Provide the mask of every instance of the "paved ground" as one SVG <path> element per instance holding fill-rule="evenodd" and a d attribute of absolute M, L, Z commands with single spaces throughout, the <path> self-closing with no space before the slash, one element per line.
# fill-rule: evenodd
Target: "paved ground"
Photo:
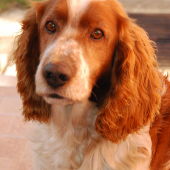
<path fill-rule="evenodd" d="M 32 147 L 30 142 L 25 138 L 26 129 L 32 125 L 29 123 L 25 124 L 23 121 L 23 117 L 21 115 L 21 107 L 22 109 L 21 101 L 19 95 L 16 90 L 16 77 L 4 76 L 0 75 L 0 170 L 32 170 Z"/>

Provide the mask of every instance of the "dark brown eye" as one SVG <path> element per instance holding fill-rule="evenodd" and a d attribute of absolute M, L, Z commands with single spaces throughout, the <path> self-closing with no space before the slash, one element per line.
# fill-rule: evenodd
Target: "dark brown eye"
<path fill-rule="evenodd" d="M 54 33 L 56 30 L 56 25 L 53 21 L 49 21 L 46 23 L 46 27 L 47 31 L 51 32 L 49 33 Z"/>
<path fill-rule="evenodd" d="M 103 31 L 99 29 L 96 29 L 92 32 L 91 37 L 95 39 L 99 39 L 103 37 L 104 36 Z"/>

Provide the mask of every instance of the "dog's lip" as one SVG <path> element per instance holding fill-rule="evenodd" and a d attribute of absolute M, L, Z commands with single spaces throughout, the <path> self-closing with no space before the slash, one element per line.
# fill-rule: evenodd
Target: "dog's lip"
<path fill-rule="evenodd" d="M 50 104 L 57 104 L 66 105 L 74 103 L 74 101 L 70 99 L 64 97 L 55 93 L 50 93 L 52 94 L 44 95 L 44 97 L 45 101 Z"/>
<path fill-rule="evenodd" d="M 65 98 L 55 93 L 54 93 L 52 94 L 47 95 L 47 97 L 55 99 L 63 99 Z"/>

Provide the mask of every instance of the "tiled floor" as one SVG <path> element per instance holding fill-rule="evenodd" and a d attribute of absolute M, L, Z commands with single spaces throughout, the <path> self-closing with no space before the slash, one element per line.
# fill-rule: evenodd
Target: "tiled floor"
<path fill-rule="evenodd" d="M 33 156 L 31 142 L 28 141 L 25 136 L 26 129 L 32 125 L 29 123 L 25 123 L 23 122 L 23 118 L 21 114 L 21 109 L 22 107 L 20 98 L 15 87 L 16 85 L 16 78 L 12 77 L 0 76 L 0 170 L 32 170 L 32 154 Z"/>

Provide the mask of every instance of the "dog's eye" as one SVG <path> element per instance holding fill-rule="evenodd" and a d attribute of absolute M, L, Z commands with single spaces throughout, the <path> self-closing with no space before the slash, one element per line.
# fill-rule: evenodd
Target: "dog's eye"
<path fill-rule="evenodd" d="M 99 39 L 103 37 L 104 36 L 103 31 L 99 29 L 96 29 L 92 32 L 91 37 L 95 39 Z"/>
<path fill-rule="evenodd" d="M 56 25 L 53 21 L 49 21 L 46 23 L 46 27 L 47 31 L 51 32 L 49 33 L 54 33 L 56 30 Z"/>

